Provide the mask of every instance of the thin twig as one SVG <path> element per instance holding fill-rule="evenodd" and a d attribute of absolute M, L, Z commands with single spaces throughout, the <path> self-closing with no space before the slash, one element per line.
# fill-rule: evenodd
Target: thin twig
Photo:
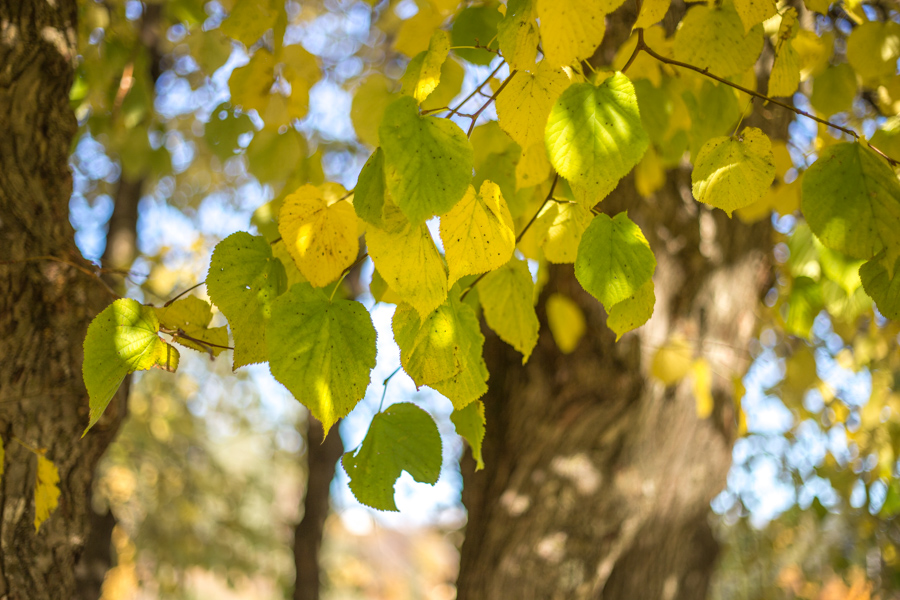
<path fill-rule="evenodd" d="M 470 125 L 467 133 L 467 137 L 470 137 L 480 114 L 493 102 L 494 102 L 499 94 L 508 84 L 517 72 L 516 70 L 512 70 L 509 75 L 501 84 L 489 99 L 485 103 L 481 108 L 472 115 Z"/>
<path fill-rule="evenodd" d="M 451 109 L 449 113 L 445 118 L 450 118 L 455 114 L 457 114 L 462 107 L 470 100 L 479 93 L 482 88 L 499 72 L 505 63 L 505 61 L 501 61 L 501 63 L 496 67 L 492 73 L 488 75 L 482 83 L 476 87 L 476 89 L 458 104 L 457 107 Z"/>
<path fill-rule="evenodd" d="M 183 296 L 193 290 L 205 284 L 206 282 L 205 280 L 198 283 L 188 288 L 177 295 L 163 304 L 164 308 L 169 306 Z"/>

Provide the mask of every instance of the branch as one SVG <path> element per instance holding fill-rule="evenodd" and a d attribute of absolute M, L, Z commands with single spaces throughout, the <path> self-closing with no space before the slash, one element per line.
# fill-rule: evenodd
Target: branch
<path fill-rule="evenodd" d="M 471 122 L 467 133 L 467 137 L 470 137 L 480 114 L 493 102 L 494 102 L 499 94 L 508 84 L 517 72 L 516 70 L 512 70 L 509 75 L 501 84 L 492 96 L 491 95 L 482 107 L 471 116 Z"/>
<path fill-rule="evenodd" d="M 445 118 L 450 118 L 455 114 L 470 100 L 479 93 L 482 88 L 499 72 L 505 63 L 505 60 L 500 62 L 500 63 L 476 88 L 476 89 L 465 98 L 454 108 L 453 107 Z"/>

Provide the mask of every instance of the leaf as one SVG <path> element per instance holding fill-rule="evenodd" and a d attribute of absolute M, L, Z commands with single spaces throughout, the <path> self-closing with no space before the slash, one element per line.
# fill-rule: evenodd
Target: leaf
<path fill-rule="evenodd" d="M 571 263 L 575 262 L 583 234 L 593 219 L 593 213 L 579 202 L 549 203 L 541 213 L 536 224 L 536 232 L 539 236 L 541 246 L 548 261 L 558 264 Z"/>
<path fill-rule="evenodd" d="M 269 100 L 270 90 L 275 82 L 275 60 L 272 54 L 264 48 L 260 48 L 253 54 L 248 64 L 237 68 L 232 71 L 228 84 L 231 95 L 231 102 L 235 105 L 240 106 L 245 113 L 255 108 L 260 114 L 265 112 Z"/>
<path fill-rule="evenodd" d="M 249 364 L 263 362 L 268 359 L 265 333 L 272 303 L 286 288 L 286 274 L 281 262 L 273 256 L 270 245 L 261 237 L 238 231 L 220 242 L 213 252 L 207 279 L 207 290 L 211 300 L 227 318 L 234 338 L 234 369 Z"/>
<path fill-rule="evenodd" d="M 457 432 L 469 445 L 476 463 L 476 471 L 482 470 L 484 466 L 482 454 L 482 445 L 485 434 L 485 409 L 484 404 L 481 400 L 470 403 L 462 409 L 453 411 L 450 416 Z"/>
<path fill-rule="evenodd" d="M 885 22 L 875 21 L 866 22 L 854 28 L 847 39 L 846 46 L 847 61 L 864 80 L 880 80 L 895 75 L 897 69 L 896 64 L 900 54 L 900 25 L 890 20 Z"/>
<path fill-rule="evenodd" d="M 160 325 L 170 330 L 180 330 L 189 336 L 215 345 L 204 345 L 176 336 L 172 340 L 190 349 L 218 356 L 228 345 L 228 336 L 226 327 L 208 328 L 212 318 L 212 313 L 210 304 L 193 295 L 173 302 L 170 306 L 154 309 Z"/>
<path fill-rule="evenodd" d="M 872 151 L 858 143 L 848 142 L 833 145 L 823 150 L 818 159 L 805 173 L 802 180 L 801 209 L 811 229 L 825 246 L 855 258 L 868 259 L 887 248 L 887 260 L 892 261 L 900 255 L 900 240 L 896 234 L 900 229 L 900 184 L 888 164 Z"/>
<path fill-rule="evenodd" d="M 527 362 L 538 340 L 539 324 L 533 303 L 534 285 L 527 263 L 513 257 L 506 265 L 487 274 L 478 286 L 480 300 L 488 326 L 504 341 L 512 346 L 523 355 L 523 365 Z"/>
<path fill-rule="evenodd" d="M 590 58 L 603 40 L 605 33 L 605 16 L 619 6 L 623 0 L 536 0 L 536 10 L 540 26 L 541 45 L 547 60 L 554 66 L 568 66 Z"/>
<path fill-rule="evenodd" d="M 734 7 L 740 18 L 745 31 L 749 31 L 754 26 L 763 22 L 777 14 L 776 0 L 734 0 Z"/>
<path fill-rule="evenodd" d="M 420 5 L 417 13 L 404 21 L 397 32 L 393 45 L 394 49 L 410 57 L 414 57 L 420 52 L 426 50 L 433 32 L 441 25 L 444 17 L 427 5 Z"/>
<path fill-rule="evenodd" d="M 634 28 L 647 28 L 661 21 L 665 16 L 671 4 L 671 0 L 644 0 L 640 6 L 640 11 L 637 19 Z"/>
<path fill-rule="evenodd" d="M 356 89 L 351 107 L 350 117 L 357 135 L 361 141 L 371 147 L 379 147 L 379 128 L 384 114 L 388 106 L 398 97 L 391 92 L 394 82 L 380 73 L 374 73 L 364 80 L 362 84 Z"/>
<path fill-rule="evenodd" d="M 900 265 L 895 264 L 890 274 L 883 263 L 886 259 L 885 252 L 883 251 L 859 267 L 859 274 L 864 290 L 874 301 L 880 313 L 891 320 L 900 320 Z"/>
<path fill-rule="evenodd" d="M 298 168 L 307 168 L 305 161 L 308 151 L 306 140 L 299 132 L 292 128 L 288 128 L 284 133 L 280 134 L 275 129 L 264 129 L 254 134 L 253 139 L 248 146 L 246 153 L 250 172 L 262 183 L 283 182 L 297 172 Z M 302 171 L 304 183 L 307 179 L 307 173 Z"/>
<path fill-rule="evenodd" d="M 541 144 L 541 154 L 546 155 L 543 145 L 545 126 L 554 103 L 570 84 L 564 72 L 543 59 L 532 73 L 518 70 L 512 77 L 506 87 L 496 100 L 496 108 L 500 127 L 525 150 L 536 144 Z"/>
<path fill-rule="evenodd" d="M 586 323 L 585 318 L 579 306 L 568 297 L 554 292 L 548 297 L 545 307 L 549 327 L 558 348 L 564 354 L 571 354 L 577 347 L 586 330 Z"/>
<path fill-rule="evenodd" d="M 453 46 L 457 47 L 454 52 L 463 59 L 477 65 L 488 65 L 496 55 L 483 49 L 467 48 L 458 48 L 462 46 L 486 46 L 494 50 L 497 48 L 498 26 L 503 16 L 497 9 L 495 5 L 468 6 L 458 14 L 453 22 L 452 33 Z"/>
<path fill-rule="evenodd" d="M 384 162 L 384 156 L 381 148 L 377 148 L 364 165 L 360 173 L 353 197 L 353 207 L 358 217 L 364 221 L 377 227 L 383 227 L 383 210 L 385 201 Z"/>
<path fill-rule="evenodd" d="M 433 241 L 426 225 L 411 225 L 395 206 L 385 204 L 385 229 L 373 227 L 367 231 L 366 238 L 369 255 L 388 286 L 404 301 L 412 305 L 423 318 L 445 301 L 448 292 L 447 273 L 442 258 Z"/>
<path fill-rule="evenodd" d="M 487 382 L 489 374 L 482 355 L 484 342 L 484 337 L 481 332 L 479 321 L 473 308 L 467 304 L 452 298 L 449 303 L 455 312 L 458 328 L 460 371 L 456 375 L 428 385 L 449 399 L 456 410 L 460 409 L 482 397 L 488 390 Z"/>
<path fill-rule="evenodd" d="M 552 108 L 545 130 L 545 139 L 551 164 L 560 175 L 591 194 L 599 201 L 615 188 L 619 181 L 638 163 L 648 146 L 649 140 L 641 121 L 634 89 L 629 79 L 623 73 L 617 73 L 596 87 L 588 83 L 571 85 L 560 97 Z"/>
<path fill-rule="evenodd" d="M 858 92 L 856 74 L 851 66 L 845 63 L 829 67 L 815 78 L 812 83 L 812 92 L 809 97 L 810 103 L 817 112 L 827 117 L 837 113 L 850 111 L 854 100 Z"/>
<path fill-rule="evenodd" d="M 712 375 L 709 363 L 705 358 L 700 358 L 693 362 L 691 369 L 693 384 L 693 393 L 695 398 L 697 417 L 700 419 L 705 419 L 711 416 L 714 408 L 714 401 L 711 390 Z"/>
<path fill-rule="evenodd" d="M 448 33 L 442 30 L 437 30 L 432 37 L 427 51 L 418 54 L 410 62 L 404 75 L 401 79 L 404 93 L 413 96 L 420 105 L 440 84 L 442 66 L 449 54 L 450 42 L 450 37 Z"/>
<path fill-rule="evenodd" d="M 575 275 L 582 287 L 601 302 L 608 310 L 636 293 L 652 276 L 656 266 L 655 257 L 639 227 L 623 212 L 612 218 L 604 214 L 596 215 L 582 237 L 575 265 Z"/>
<path fill-rule="evenodd" d="M 232 50 L 232 41 L 218 29 L 206 31 L 196 27 L 185 40 L 190 50 L 190 55 L 197 63 L 203 73 L 210 77 L 229 60 Z"/>
<path fill-rule="evenodd" d="M 342 464 L 350 478 L 350 488 L 354 495 L 362 504 L 379 510 L 398 511 L 394 500 L 394 486 L 402 471 L 406 471 L 418 482 L 434 485 L 439 478 L 442 459 L 442 443 L 436 424 L 428 413 L 411 403 L 392 404 L 385 411 L 375 415 L 360 449 L 343 454 Z"/>
<path fill-rule="evenodd" d="M 624 333 L 631 331 L 645 324 L 653 314 L 655 301 L 654 285 L 652 279 L 642 285 L 635 294 L 612 306 L 608 311 L 607 326 L 616 333 L 616 341 L 618 341 Z"/>
<path fill-rule="evenodd" d="M 494 182 L 484 181 L 477 196 L 473 187 L 469 186 L 468 191 L 460 202 L 441 218 L 440 231 L 450 272 L 449 281 L 450 286 L 464 275 L 483 273 L 497 268 L 508 262 L 516 246 L 512 217 L 498 186 Z"/>
<path fill-rule="evenodd" d="M 797 91 L 801 80 L 799 56 L 790 41 L 785 41 L 775 58 L 773 68 L 770 75 L 767 94 L 771 97 L 790 97 Z"/>
<path fill-rule="evenodd" d="M 137 371 L 149 369 L 157 365 L 167 366 L 173 359 L 171 350 L 175 350 L 159 337 L 159 323 L 154 309 L 131 299 L 119 299 L 108 306 L 93 319 L 88 328 L 84 343 L 83 377 L 90 399 L 90 417 L 85 433 L 98 421 L 127 374 Z"/>
<path fill-rule="evenodd" d="M 775 178 L 775 166 L 769 138 L 758 128 L 746 127 L 738 137 L 717 137 L 706 142 L 698 154 L 692 174 L 692 191 L 697 200 L 723 210 L 731 217 L 734 210 L 748 206 L 761 199 L 769 189 Z"/>
<path fill-rule="evenodd" d="M 34 492 L 35 504 L 35 517 L 34 521 L 35 531 L 39 531 L 41 524 L 46 521 L 57 508 L 60 491 L 58 485 L 60 480 L 58 470 L 54 463 L 48 459 L 41 453 L 37 453 L 37 469 Z"/>
<path fill-rule="evenodd" d="M 279 230 L 290 253 L 305 278 L 315 287 L 322 287 L 338 279 L 344 270 L 350 267 L 356 259 L 359 248 L 357 228 L 357 218 L 352 205 L 341 197 L 346 195 L 343 186 L 327 183 L 321 186 L 305 185 L 286 197 L 280 212 Z"/>
<path fill-rule="evenodd" d="M 413 380 L 417 386 L 428 385 L 453 377 L 462 370 L 464 358 L 461 354 L 462 336 L 462 327 L 459 317 L 459 301 L 452 298 L 430 313 L 423 323 L 414 307 L 404 303 L 398 306 L 391 321 L 395 340 L 400 349 L 400 359 L 404 370 Z"/>
<path fill-rule="evenodd" d="M 536 0 L 508 0 L 506 14 L 498 25 L 498 43 L 501 52 L 512 70 L 530 70 L 534 68 L 539 38 L 535 6 Z"/>
<path fill-rule="evenodd" d="M 229 15 L 220 27 L 221 31 L 227 35 L 243 43 L 246 47 L 250 47 L 268 30 L 273 28 L 278 17 L 279 9 L 277 3 L 270 0 L 237 0 Z"/>
<path fill-rule="evenodd" d="M 387 108 L 379 133 L 384 153 L 384 166 L 387 187 L 394 201 L 414 225 L 419 225 L 432 216 L 445 214 L 463 197 L 471 179 L 473 164 L 472 149 L 465 135 L 457 125 L 449 120 L 420 116 L 415 99 L 403 96 Z"/>
<path fill-rule="evenodd" d="M 671 386 L 680 382 L 690 372 L 693 361 L 692 357 L 693 353 L 691 346 L 683 337 L 673 336 L 666 344 L 658 349 L 651 362 L 651 374 L 667 386 Z"/>
<path fill-rule="evenodd" d="M 733 6 L 723 5 L 719 7 L 696 6 L 690 9 L 675 35 L 674 46 L 674 55 L 677 60 L 688 63 L 722 77 L 728 77 L 740 74 L 751 68 L 762 50 L 764 40 L 761 27 L 754 27 L 745 34 L 744 24 Z"/>
<path fill-rule="evenodd" d="M 266 332 L 270 370 L 275 378 L 322 423 L 326 434 L 335 422 L 348 414 L 365 394 L 376 357 L 376 333 L 369 313 L 361 303 L 348 300 L 337 300 L 330 302 L 323 292 L 301 282 L 273 302 Z"/>

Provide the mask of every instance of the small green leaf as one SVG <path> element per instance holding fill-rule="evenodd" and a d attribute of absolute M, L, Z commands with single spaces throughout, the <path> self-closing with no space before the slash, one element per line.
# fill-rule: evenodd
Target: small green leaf
<path fill-rule="evenodd" d="M 454 47 L 467 46 L 488 46 L 492 49 L 497 49 L 498 26 L 503 16 L 495 6 L 483 5 L 465 8 L 455 18 L 452 30 L 452 39 Z M 479 65 L 488 65 L 496 55 L 486 50 L 474 48 L 458 48 L 454 50 L 458 56 L 471 63 Z"/>
<path fill-rule="evenodd" d="M 653 314 L 655 302 L 654 284 L 651 278 L 639 288 L 635 294 L 612 306 L 608 311 L 607 326 L 616 333 L 616 341 L 618 341 L 624 333 L 631 331 L 646 323 Z"/>
<path fill-rule="evenodd" d="M 376 357 L 376 333 L 369 314 L 360 302 L 345 300 L 330 301 L 321 290 L 314 290 L 308 283 L 298 283 L 273 302 L 266 332 L 271 373 L 323 424 L 326 435 L 333 424 L 351 411 L 365 394 Z"/>
<path fill-rule="evenodd" d="M 221 241 L 214 250 L 207 279 L 207 290 L 210 298 L 228 320 L 234 340 L 234 369 L 249 364 L 267 361 L 268 355 L 266 347 L 265 325 L 270 314 L 272 302 L 286 289 L 286 273 L 281 261 L 273 256 L 270 245 L 261 236 L 252 236 L 245 232 L 237 232 Z"/>
<path fill-rule="evenodd" d="M 816 161 L 805 173 L 802 180 L 802 211 L 811 229 L 825 246 L 859 259 L 868 259 L 886 248 L 888 261 L 894 261 L 900 254 L 900 185 L 895 174 L 885 161 L 860 143 L 848 142 L 827 147 Z"/>
<path fill-rule="evenodd" d="M 623 212 L 612 218 L 604 214 L 597 215 L 583 234 L 575 264 L 575 275 L 585 290 L 600 301 L 608 310 L 635 294 L 652 276 L 656 266 L 656 261 L 649 244 L 638 226 L 628 218 L 627 213 Z"/>
<path fill-rule="evenodd" d="M 878 309 L 885 317 L 895 320 L 900 320 L 900 264 L 894 263 L 892 277 L 883 263 L 886 259 L 884 250 L 882 252 L 862 265 L 859 270 L 859 274 L 864 290 L 875 302 Z"/>
<path fill-rule="evenodd" d="M 476 471 L 484 469 L 484 464 L 482 454 L 482 445 L 485 434 L 485 410 L 484 403 L 480 400 L 471 403 L 462 409 L 453 411 L 450 416 L 457 432 L 469 445 L 476 463 Z"/>
<path fill-rule="evenodd" d="M 90 398 L 90 418 L 85 433 L 98 421 L 126 375 L 135 371 L 149 369 L 158 364 L 168 366 L 172 359 L 171 347 L 159 337 L 159 323 L 154 309 L 131 299 L 118 299 L 95 317 L 88 328 L 84 344 L 83 378 Z"/>
<path fill-rule="evenodd" d="M 609 194 L 623 177 L 638 163 L 648 146 L 649 140 L 641 121 L 634 89 L 629 79 L 623 73 L 616 73 L 598 86 L 587 83 L 572 84 L 558 99 L 551 110 L 545 131 L 545 141 L 551 163 L 558 173 L 574 184 L 592 194 L 597 202 Z"/>
<path fill-rule="evenodd" d="M 401 403 L 392 405 L 374 417 L 359 451 L 344 453 L 342 464 L 350 478 L 350 488 L 356 498 L 363 504 L 379 510 L 398 511 L 394 499 L 394 485 L 404 470 L 418 482 L 434 485 L 439 478 L 442 460 L 442 447 L 440 435 L 433 419 L 427 412 L 411 403 Z"/>
<path fill-rule="evenodd" d="M 498 269 L 487 274 L 478 286 L 480 299 L 488 326 L 503 340 L 511 345 L 523 355 L 523 364 L 527 361 L 538 340 L 539 324 L 533 302 L 534 284 L 526 262 L 514 258 Z"/>
<path fill-rule="evenodd" d="M 472 177 L 473 152 L 468 140 L 459 126 L 449 120 L 420 116 L 415 98 L 405 96 L 388 105 L 379 132 L 383 152 L 386 184 L 393 200 L 415 226 L 434 216 L 446 213 L 464 196 Z"/>

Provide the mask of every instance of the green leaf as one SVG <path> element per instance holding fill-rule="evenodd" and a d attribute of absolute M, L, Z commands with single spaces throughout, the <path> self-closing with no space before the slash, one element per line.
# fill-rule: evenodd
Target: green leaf
<path fill-rule="evenodd" d="M 90 418 L 85 433 L 99 420 L 126 375 L 136 371 L 150 369 L 158 364 L 165 367 L 172 363 L 174 349 L 159 338 L 159 323 L 154 309 L 131 299 L 120 299 L 115 301 L 94 318 L 89 326 L 84 343 L 83 377 L 90 399 Z"/>
<path fill-rule="evenodd" d="M 288 128 L 285 133 L 279 134 L 276 130 L 264 129 L 255 134 L 246 150 L 249 170 L 261 183 L 282 182 L 287 179 L 299 169 L 308 169 L 306 162 L 308 148 L 305 138 L 293 128 Z M 302 184 L 306 181 L 306 173 L 303 178 Z"/>
<path fill-rule="evenodd" d="M 467 304 L 456 300 L 454 294 L 450 304 L 455 313 L 459 329 L 459 358 L 462 366 L 459 373 L 447 379 L 429 385 L 451 401 L 455 409 L 460 409 L 480 398 L 488 391 L 487 382 L 489 375 L 482 353 L 483 351 L 484 337 L 481 332 L 479 320 L 473 308 Z"/>
<path fill-rule="evenodd" d="M 692 174 L 692 191 L 697 200 L 723 210 L 731 217 L 733 211 L 759 201 L 769 189 L 775 177 L 775 166 L 769 138 L 759 128 L 747 127 L 739 136 L 713 138 L 705 144 L 698 154 Z"/>
<path fill-rule="evenodd" d="M 342 464 L 350 478 L 349 486 L 355 497 L 362 503 L 378 510 L 398 511 L 394 500 L 394 486 L 402 471 L 406 471 L 418 482 L 434 485 L 439 478 L 442 459 L 442 447 L 440 435 L 433 419 L 428 413 L 411 403 L 400 403 L 389 406 L 385 411 L 375 415 L 360 449 L 343 455 Z"/>
<path fill-rule="evenodd" d="M 406 303 L 398 305 L 392 320 L 393 331 L 395 340 L 400 349 L 401 363 L 405 371 L 413 380 L 417 386 L 428 385 L 450 378 L 459 373 L 462 369 L 464 358 L 461 354 L 461 346 L 464 342 L 462 328 L 459 318 L 459 301 L 451 298 L 435 310 L 422 322 L 416 310 Z"/>
<path fill-rule="evenodd" d="M 892 276 L 888 271 L 883 263 L 886 259 L 885 252 L 882 252 L 862 265 L 859 270 L 859 274 L 864 290 L 875 302 L 878 309 L 885 317 L 895 320 L 900 320 L 900 264 L 895 262 Z"/>
<path fill-rule="evenodd" d="M 808 339 L 811 331 L 814 320 L 823 307 L 822 287 L 819 283 L 808 277 L 796 277 L 793 281 L 789 298 L 789 309 L 785 324 L 785 329 L 787 333 Z"/>
<path fill-rule="evenodd" d="M 530 70 L 534 68 L 539 39 L 538 28 L 536 20 L 535 0 L 509 0 L 507 7 L 506 14 L 498 25 L 498 44 L 511 69 L 520 70 Z"/>
<path fill-rule="evenodd" d="M 207 290 L 211 300 L 225 316 L 230 324 L 234 341 L 234 369 L 249 364 L 267 361 L 268 357 L 266 347 L 265 324 L 270 315 L 272 301 L 286 290 L 286 272 L 280 261 L 274 257 L 270 245 L 261 236 L 252 236 L 245 232 L 237 232 L 221 241 L 214 250 L 207 279 Z"/>
<path fill-rule="evenodd" d="M 383 227 L 383 210 L 385 199 L 384 164 L 384 154 L 379 146 L 370 157 L 361 170 L 356 187 L 354 188 L 353 205 L 358 217 L 364 221 L 377 227 Z"/>
<path fill-rule="evenodd" d="M 176 336 L 172 340 L 190 349 L 218 356 L 228 345 L 228 339 L 227 328 L 223 326 L 210 329 L 209 324 L 212 318 L 211 304 L 195 296 L 189 296 L 174 302 L 169 306 L 154 309 L 161 326 L 169 330 L 181 330 L 190 337 L 214 344 L 208 346 Z"/>
<path fill-rule="evenodd" d="M 485 409 L 484 404 L 481 400 L 471 403 L 462 409 L 453 411 L 450 416 L 457 432 L 469 445 L 476 463 L 476 471 L 484 469 L 484 464 L 482 454 L 482 445 L 485 434 Z"/>
<path fill-rule="evenodd" d="M 801 205 L 803 213 L 811 229 L 825 246 L 859 259 L 868 259 L 887 248 L 887 259 L 892 261 L 900 255 L 900 184 L 888 164 L 874 152 L 858 143 L 848 142 L 827 147 L 803 176 Z"/>
<path fill-rule="evenodd" d="M 605 197 L 640 160 L 650 142 L 641 121 L 634 89 L 629 79 L 623 73 L 617 73 L 596 87 L 588 83 L 573 84 L 563 93 L 552 108 L 545 130 L 545 140 L 551 163 L 558 173 L 574 184 L 594 195 L 597 202 Z"/>
<path fill-rule="evenodd" d="M 271 372 L 323 425 L 326 435 L 333 424 L 351 411 L 365 394 L 376 359 L 376 333 L 369 313 L 360 302 L 345 300 L 330 301 L 324 293 L 304 283 L 295 285 L 272 303 L 266 334 Z"/>
<path fill-rule="evenodd" d="M 645 324 L 653 314 L 655 302 L 654 285 L 652 279 L 642 285 L 635 294 L 612 306 L 608 311 L 607 326 L 616 333 L 616 341 L 618 341 L 624 333 L 631 331 Z"/>
<path fill-rule="evenodd" d="M 826 117 L 842 112 L 850 111 L 858 90 L 856 74 L 851 66 L 845 63 L 830 66 L 812 80 L 812 92 L 809 97 L 810 103 L 817 112 Z"/>
<path fill-rule="evenodd" d="M 473 152 L 466 136 L 456 124 L 446 119 L 420 116 L 415 99 L 407 96 L 395 101 L 387 108 L 379 133 L 384 153 L 384 164 L 387 187 L 394 201 L 415 226 L 432 217 L 448 212 L 464 195 L 472 176 Z"/>
<path fill-rule="evenodd" d="M 533 303 L 534 285 L 527 263 L 514 258 L 500 268 L 487 274 L 478 286 L 480 300 L 488 326 L 503 340 L 523 354 L 523 364 L 527 361 L 538 340 L 539 324 Z"/>
<path fill-rule="evenodd" d="M 235 151 L 239 150 L 238 141 L 239 137 L 253 130 L 253 123 L 248 115 L 240 113 L 229 107 L 227 103 L 222 103 L 211 112 L 209 120 L 204 129 L 205 140 L 211 151 L 223 162 L 234 155 Z"/>
<path fill-rule="evenodd" d="M 497 10 L 496 6 L 483 5 L 469 7 L 460 12 L 455 18 L 452 30 L 453 47 L 477 45 L 488 46 L 492 49 L 497 49 L 498 25 L 504 16 Z M 488 65 L 496 55 L 486 50 L 467 48 L 458 48 L 454 50 L 458 56 L 471 63 L 479 65 Z"/>
<path fill-rule="evenodd" d="M 875 81 L 895 76 L 897 69 L 897 61 L 900 56 L 900 24 L 888 20 L 884 22 L 878 21 L 868 21 L 854 28 L 847 39 L 846 46 L 846 54 L 848 62 L 864 80 Z"/>
<path fill-rule="evenodd" d="M 597 215 L 585 231 L 579 246 L 575 267 L 576 278 L 585 290 L 597 299 L 609 310 L 617 304 L 635 295 L 638 291 L 652 276 L 656 266 L 656 261 L 649 244 L 638 226 L 628 218 L 627 213 L 623 212 L 612 218 L 604 214 Z"/>

